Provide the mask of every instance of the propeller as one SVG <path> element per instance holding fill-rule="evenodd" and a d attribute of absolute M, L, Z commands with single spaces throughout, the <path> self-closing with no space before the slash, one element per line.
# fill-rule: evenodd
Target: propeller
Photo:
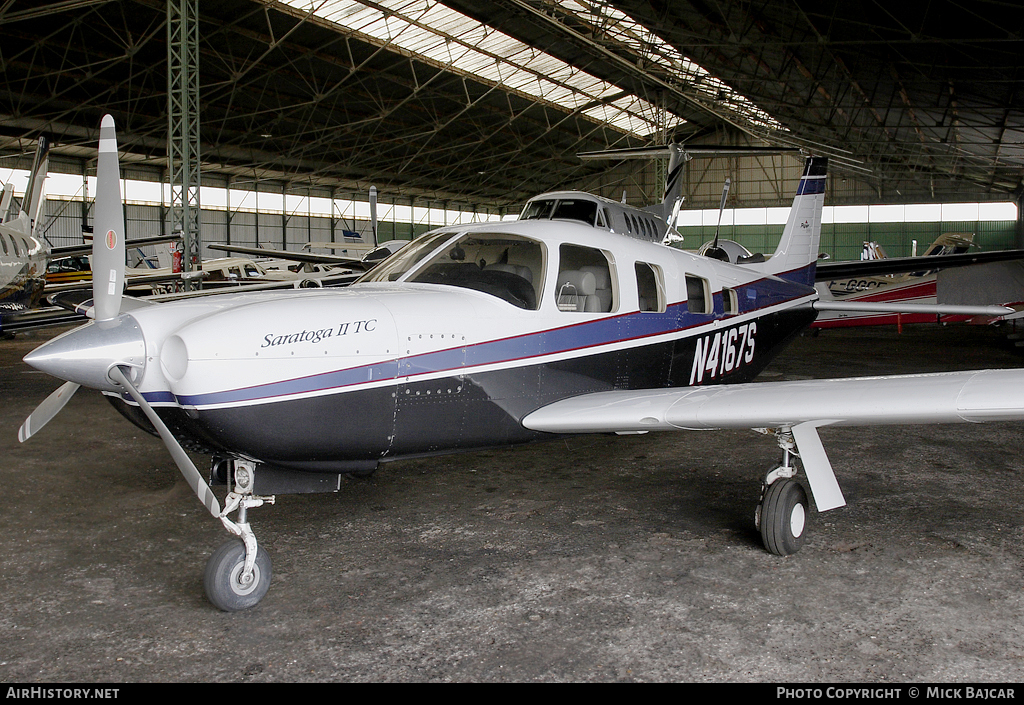
<path fill-rule="evenodd" d="M 67 382 L 49 395 L 26 419 L 19 429 L 18 438 L 19 442 L 24 442 L 47 424 L 63 408 L 80 386 L 77 382 Z"/>
<path fill-rule="evenodd" d="M 719 247 L 719 233 L 722 216 L 731 184 L 731 179 L 727 178 L 725 182 L 721 199 L 715 236 L 713 243 L 704 253 L 704 255 L 722 261 L 729 262 L 729 257 L 725 250 Z"/>
<path fill-rule="evenodd" d="M 119 167 L 115 126 L 112 116 L 106 114 L 101 123 L 97 169 L 97 190 L 95 202 L 94 235 L 92 246 L 92 262 L 93 276 L 92 287 L 94 306 L 91 312 L 95 320 L 104 322 L 113 320 L 119 313 L 124 276 L 125 250 L 123 234 L 124 230 Z M 77 382 L 68 381 L 45 399 L 29 416 L 19 429 L 19 441 L 23 442 L 39 431 L 60 412 L 80 386 Z"/>
<path fill-rule="evenodd" d="M 136 402 L 157 431 L 182 474 L 196 495 L 213 516 L 219 518 L 221 511 L 219 502 L 199 471 L 168 428 L 145 398 L 131 382 L 121 368 L 115 365 L 107 372 L 111 379 L 123 387 Z"/>
<path fill-rule="evenodd" d="M 125 262 L 124 222 L 120 189 L 120 176 L 114 120 L 109 114 L 102 119 L 101 125 L 97 171 L 97 190 L 95 202 L 94 231 L 92 258 L 94 313 L 95 321 L 113 320 L 119 314 L 123 289 Z"/>
<path fill-rule="evenodd" d="M 127 393 L 138 405 L 160 436 L 182 474 L 199 499 L 213 516 L 219 517 L 221 510 L 219 502 L 188 455 L 156 412 L 132 381 L 145 366 L 146 342 L 138 323 L 131 316 L 121 315 L 125 260 L 124 226 L 116 134 L 113 118 L 106 114 L 101 123 L 97 176 L 92 263 L 93 322 L 57 337 L 27 355 L 25 361 L 38 369 L 68 381 L 49 396 L 31 413 L 19 430 L 19 441 L 24 442 L 47 424 L 67 403 L 80 386 Z"/>
<path fill-rule="evenodd" d="M 377 204 L 377 191 L 376 187 L 371 185 L 369 192 L 369 203 L 370 211 L 371 227 L 374 249 L 379 245 L 378 239 Z"/>

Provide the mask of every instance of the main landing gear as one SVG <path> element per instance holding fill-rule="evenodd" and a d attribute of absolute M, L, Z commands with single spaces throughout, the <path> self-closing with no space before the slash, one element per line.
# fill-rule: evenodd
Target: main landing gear
<path fill-rule="evenodd" d="M 204 576 L 204 586 L 208 598 L 215 606 L 224 611 L 239 611 L 256 605 L 264 596 L 269 588 L 272 575 L 271 561 L 266 551 L 258 545 L 254 534 L 247 520 L 247 510 L 275 502 L 275 497 L 258 497 L 253 494 L 255 478 L 255 463 L 243 460 L 235 460 L 215 468 L 215 474 L 219 471 L 225 474 L 224 479 L 230 482 L 233 474 L 234 490 L 227 495 L 224 508 L 219 516 L 226 529 L 237 538 L 228 541 L 215 550 L 207 564 Z M 238 513 L 237 521 L 228 520 L 228 515 L 237 509 Z"/>
<path fill-rule="evenodd" d="M 801 484 L 793 478 L 797 473 L 792 459 L 796 454 L 796 447 L 792 435 L 787 429 L 776 434 L 779 444 L 783 451 L 782 463 L 768 472 L 762 486 L 761 498 L 755 514 L 755 523 L 760 531 L 765 548 L 771 553 L 781 556 L 791 555 L 800 550 L 804 540 L 809 504 L 807 496 Z"/>

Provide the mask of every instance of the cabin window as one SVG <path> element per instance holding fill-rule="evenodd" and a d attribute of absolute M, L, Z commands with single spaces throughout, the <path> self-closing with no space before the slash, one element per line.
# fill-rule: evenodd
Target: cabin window
<path fill-rule="evenodd" d="M 528 203 L 520 216 L 520 220 L 544 220 L 548 219 L 569 220 L 575 220 L 594 226 L 598 219 L 598 204 L 590 199 L 568 198 L 561 199 L 537 200 Z"/>
<path fill-rule="evenodd" d="M 657 266 L 642 262 L 635 262 L 635 268 L 639 305 L 639 312 L 664 312 L 666 309 L 663 283 L 663 277 L 661 271 Z"/>
<path fill-rule="evenodd" d="M 556 201 L 552 200 L 536 200 L 528 203 L 525 207 L 523 212 L 520 217 L 520 220 L 549 219 L 554 208 Z"/>
<path fill-rule="evenodd" d="M 607 216 L 605 209 L 599 209 L 597 212 L 597 216 L 596 227 L 607 229 L 608 227 L 607 223 L 609 222 Z"/>
<path fill-rule="evenodd" d="M 739 312 L 738 297 L 736 291 L 729 288 L 723 287 L 722 294 L 724 314 L 728 316 L 737 315 Z"/>
<path fill-rule="evenodd" d="M 559 310 L 570 312 L 588 312 L 597 313 L 614 311 L 617 307 L 614 273 L 608 257 L 603 251 L 593 248 L 564 244 L 559 249 L 559 267 L 555 290 L 556 302 Z"/>
<path fill-rule="evenodd" d="M 551 216 L 552 219 L 571 220 L 579 221 L 592 226 L 596 223 L 597 205 L 594 201 L 579 199 L 560 199 L 554 211 Z"/>
<path fill-rule="evenodd" d="M 3 252 L 5 255 L 9 255 L 9 253 L 6 241 L 1 235 L 0 238 L 0 245 L 2 245 Z"/>
<path fill-rule="evenodd" d="M 544 250 L 541 243 L 524 237 L 506 234 L 471 233 L 447 244 L 408 280 L 412 282 L 440 284 L 470 289 L 492 295 L 521 309 L 536 310 L 539 302 L 538 290 L 544 279 Z"/>
<path fill-rule="evenodd" d="M 710 288 L 706 279 L 694 275 L 686 274 L 685 278 L 687 293 L 687 308 L 690 313 L 710 314 L 712 311 L 709 305 L 711 301 L 710 292 Z"/>

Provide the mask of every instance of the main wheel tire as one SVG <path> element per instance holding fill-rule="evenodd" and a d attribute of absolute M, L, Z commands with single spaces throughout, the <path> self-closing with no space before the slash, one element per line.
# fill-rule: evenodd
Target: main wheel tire
<path fill-rule="evenodd" d="M 770 485 L 761 504 L 760 531 L 766 549 L 773 554 L 781 556 L 791 555 L 799 551 L 804 540 L 809 505 L 805 491 L 797 481 L 790 479 L 778 479 Z"/>
<path fill-rule="evenodd" d="M 204 586 L 208 599 L 218 608 L 224 611 L 233 612 L 249 608 L 257 604 L 264 596 L 269 588 L 272 575 L 271 561 L 267 552 L 259 545 L 251 582 L 245 584 L 240 581 L 245 559 L 245 549 L 242 540 L 230 540 L 216 549 L 207 564 L 204 575 Z"/>

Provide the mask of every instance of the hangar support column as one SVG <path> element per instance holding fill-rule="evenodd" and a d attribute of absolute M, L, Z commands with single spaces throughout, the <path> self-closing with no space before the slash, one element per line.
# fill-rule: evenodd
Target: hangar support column
<path fill-rule="evenodd" d="M 190 272 L 201 268 L 200 207 L 199 89 L 198 46 L 198 0 L 167 0 L 168 104 L 168 168 L 170 180 L 170 216 L 172 231 L 181 231 L 183 240 L 182 272 Z M 201 280 L 194 286 L 191 279 L 185 279 L 186 291 L 201 285 Z"/>

